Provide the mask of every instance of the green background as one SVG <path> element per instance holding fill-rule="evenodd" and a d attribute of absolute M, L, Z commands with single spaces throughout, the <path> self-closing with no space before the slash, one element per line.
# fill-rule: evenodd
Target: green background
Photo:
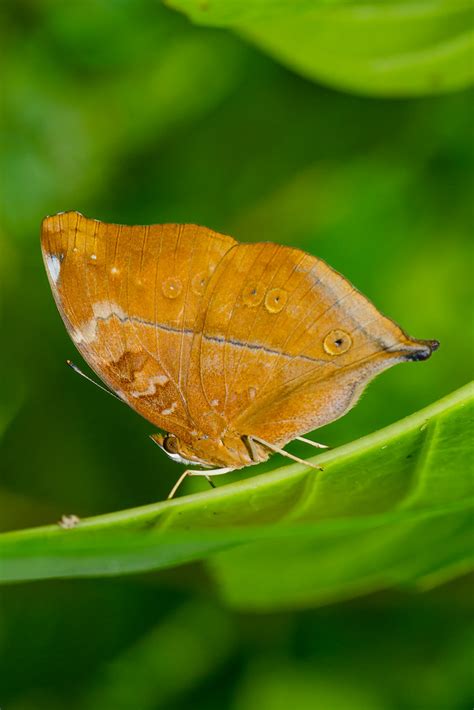
<path fill-rule="evenodd" d="M 63 363 L 67 357 L 80 361 L 55 309 L 39 253 L 39 226 L 43 215 L 74 208 L 99 219 L 126 223 L 197 222 L 245 241 L 270 240 L 305 248 L 339 270 L 414 337 L 440 339 L 441 347 L 429 362 L 395 368 L 373 383 L 352 413 L 318 433 L 318 439 L 335 447 L 393 422 L 463 385 L 470 377 L 473 348 L 471 320 L 472 102 L 467 91 L 411 98 L 378 96 L 372 90 L 341 93 L 293 73 L 236 33 L 192 25 L 185 17 L 150 0 L 104 2 L 12 2 L 4 3 L 1 177 L 0 286 L 2 347 L 0 351 L 0 530 L 7 530 L 55 522 L 64 512 L 86 517 L 163 499 L 181 469 L 167 460 L 146 437 L 154 427 L 74 375 Z M 228 610 L 217 599 L 214 584 L 200 565 L 190 565 L 166 572 L 104 580 L 70 580 L 4 587 L 0 593 L 0 707 L 17 710 L 113 708 L 230 708 L 234 710 L 278 710 L 289 707 L 344 710 L 469 708 L 469 623 L 471 587 L 466 577 L 422 595 L 400 590 L 297 612 L 246 614 Z M 202 482 L 191 481 L 184 491 L 202 490 Z"/>

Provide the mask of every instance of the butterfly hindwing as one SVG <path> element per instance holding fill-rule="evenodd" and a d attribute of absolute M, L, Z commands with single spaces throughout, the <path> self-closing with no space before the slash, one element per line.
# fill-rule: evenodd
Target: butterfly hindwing
<path fill-rule="evenodd" d="M 229 427 L 243 434 L 254 434 L 278 445 L 341 416 L 353 403 L 360 389 L 382 369 L 391 365 L 395 356 L 389 350 L 406 339 L 403 332 L 391 321 L 380 314 L 375 307 L 344 278 L 320 260 L 299 250 L 270 243 L 242 244 L 226 254 L 216 271 L 207 299 L 202 324 L 193 344 L 192 367 L 194 378 L 200 378 L 209 403 L 223 418 Z"/>

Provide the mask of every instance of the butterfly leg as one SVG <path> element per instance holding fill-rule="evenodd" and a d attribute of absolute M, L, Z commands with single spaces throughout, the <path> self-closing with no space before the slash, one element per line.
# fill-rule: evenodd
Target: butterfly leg
<path fill-rule="evenodd" d="M 252 437 L 244 435 L 242 436 L 242 440 L 247 448 L 249 452 L 251 458 L 255 463 L 259 462 L 259 455 Z"/>
<path fill-rule="evenodd" d="M 315 465 L 308 462 L 272 444 L 258 437 L 253 436 L 248 438 L 251 439 L 255 442 L 277 453 L 304 465 L 317 470 L 322 471 L 323 469 L 321 466 Z"/>
<path fill-rule="evenodd" d="M 170 492 L 167 499 L 172 499 L 186 477 L 197 476 L 202 476 L 206 478 L 213 485 L 210 478 L 216 475 L 222 475 L 231 471 L 235 469 L 228 467 L 218 469 L 203 471 L 186 470 L 180 476 Z"/>
<path fill-rule="evenodd" d="M 191 472 L 187 470 L 185 470 L 178 479 L 170 492 L 167 497 L 168 500 L 173 498 L 177 491 L 180 486 L 185 479 Z"/>
<path fill-rule="evenodd" d="M 319 443 L 303 437 L 295 437 L 295 440 L 314 446 L 316 448 L 322 449 L 326 449 L 330 448 L 329 446 Z"/>

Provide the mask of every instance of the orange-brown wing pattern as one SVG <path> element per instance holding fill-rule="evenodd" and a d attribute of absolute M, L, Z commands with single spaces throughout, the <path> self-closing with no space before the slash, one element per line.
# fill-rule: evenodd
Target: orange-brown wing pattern
<path fill-rule="evenodd" d="M 85 359 L 103 380 L 138 412 L 161 428 L 186 438 L 188 433 L 196 424 L 188 410 L 187 379 L 191 347 L 195 325 L 202 308 L 203 297 L 214 270 L 226 252 L 236 244 L 233 239 L 194 225 L 162 225 L 131 227 L 108 224 L 86 218 L 75 211 L 45 218 L 42 229 L 42 248 L 47 272 L 55 299 L 69 333 Z"/>
<path fill-rule="evenodd" d="M 252 434 L 279 445 L 341 416 L 355 400 L 358 392 L 380 371 L 406 358 L 408 354 L 420 349 L 420 341 L 411 341 L 396 324 L 380 314 L 374 306 L 345 279 L 322 261 L 299 250 L 269 243 L 241 244 L 227 253 L 219 264 L 209 288 L 191 354 L 191 372 L 195 382 L 199 378 L 208 405 L 225 420 L 229 428 L 241 434 Z"/>
<path fill-rule="evenodd" d="M 200 460 L 222 464 L 241 462 L 241 454 L 222 456 L 223 438 L 253 435 L 279 446 L 342 415 L 355 402 L 360 391 L 379 372 L 404 359 L 426 359 L 438 343 L 409 339 L 395 323 L 381 315 L 349 282 L 322 261 L 299 250 L 270 243 L 239 244 L 231 238 L 194 225 L 161 225 L 134 227 L 106 224 L 71 211 L 44 219 L 42 231 L 42 250 L 53 294 L 70 335 L 89 364 L 110 387 L 143 416 L 188 444 L 188 451 L 209 447 Z"/>

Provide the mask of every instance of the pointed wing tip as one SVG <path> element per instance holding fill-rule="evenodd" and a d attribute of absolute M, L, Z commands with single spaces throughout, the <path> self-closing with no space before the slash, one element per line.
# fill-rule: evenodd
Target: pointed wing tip
<path fill-rule="evenodd" d="M 440 344 L 438 340 L 413 340 L 410 344 L 410 350 L 405 355 L 405 359 L 409 361 L 423 361 L 428 359 L 434 351 L 435 351 L 439 348 Z"/>

